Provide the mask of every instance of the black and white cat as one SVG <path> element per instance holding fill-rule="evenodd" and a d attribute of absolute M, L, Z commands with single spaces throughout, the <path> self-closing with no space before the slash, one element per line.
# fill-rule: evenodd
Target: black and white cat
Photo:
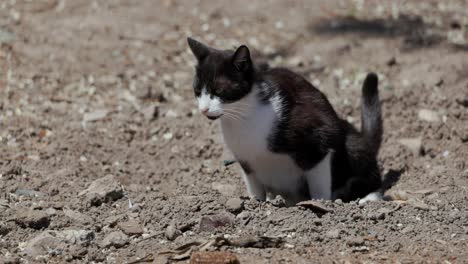
<path fill-rule="evenodd" d="M 193 86 L 200 111 L 211 120 L 220 119 L 222 132 L 225 143 L 243 169 L 243 178 L 247 186 L 248 193 L 260 200 L 271 199 L 279 194 L 290 204 L 309 199 L 340 199 L 347 201 L 365 197 L 364 200 L 377 200 L 382 181 L 376 157 L 380 146 L 383 132 L 378 94 L 378 78 L 373 72 L 368 75 L 363 83 L 361 109 L 362 125 L 360 133 L 350 124 L 338 116 L 324 94 L 302 77 L 286 69 L 278 68 L 259 70 L 252 62 L 249 50 L 246 46 L 240 46 L 236 51 L 218 50 L 207 46 L 189 37 L 188 44 L 198 62 Z"/>

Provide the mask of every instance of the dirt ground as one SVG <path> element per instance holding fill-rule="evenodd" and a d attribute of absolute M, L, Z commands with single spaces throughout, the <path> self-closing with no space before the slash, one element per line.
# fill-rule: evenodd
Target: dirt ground
<path fill-rule="evenodd" d="M 0 2 L 0 259 L 5 263 L 156 263 L 189 262 L 190 252 L 199 250 L 232 252 L 241 263 L 468 263 L 468 1 L 449 1 L 175 1 L 5 0 Z M 363 205 L 338 201 L 317 201 L 315 207 L 284 207 L 280 198 L 271 203 L 249 200 L 241 178 L 239 164 L 225 165 L 230 156 L 223 149 L 217 124 L 198 115 L 191 87 L 194 59 L 185 43 L 188 35 L 220 48 L 230 48 L 243 43 L 253 50 L 254 61 L 289 67 L 305 76 L 325 93 L 339 114 L 359 126 L 359 99 L 362 80 L 369 70 L 379 73 L 385 132 L 379 159 L 385 178 L 400 179 L 386 192 L 391 201 L 373 202 Z"/>

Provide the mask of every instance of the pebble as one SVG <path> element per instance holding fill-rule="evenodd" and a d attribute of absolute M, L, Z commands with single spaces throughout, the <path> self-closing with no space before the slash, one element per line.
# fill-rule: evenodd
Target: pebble
<path fill-rule="evenodd" d="M 235 218 L 232 214 L 228 213 L 222 213 L 220 214 L 208 216 L 204 216 L 200 219 L 199 226 L 199 231 L 202 232 L 210 232 L 220 227 L 224 227 L 225 226 L 234 224 L 235 220 Z"/>
<path fill-rule="evenodd" d="M 214 264 L 236 264 L 240 263 L 236 256 L 232 253 L 227 251 L 216 251 L 212 252 L 195 252 L 191 255 L 189 264 L 205 264 L 209 263 Z"/>
<path fill-rule="evenodd" d="M 364 239 L 361 237 L 351 237 L 347 238 L 346 242 L 348 246 L 360 246 L 364 245 Z"/>
<path fill-rule="evenodd" d="M 282 207 L 286 206 L 286 202 L 284 198 L 280 195 L 277 195 L 274 199 L 269 202 L 274 206 L 278 207 Z"/>
<path fill-rule="evenodd" d="M 19 210 L 16 215 L 15 222 L 20 226 L 24 228 L 28 227 L 31 228 L 36 229 L 40 229 L 48 227 L 50 223 L 50 219 L 48 214 L 47 213 L 43 211 L 33 210 L 26 210 L 22 209 L 24 210 Z"/>
<path fill-rule="evenodd" d="M 17 189 L 15 192 L 16 195 L 21 196 L 27 196 L 36 198 L 37 197 L 42 197 L 46 196 L 46 194 L 38 191 L 23 189 Z"/>
<path fill-rule="evenodd" d="M 95 237 L 94 231 L 84 230 L 75 230 L 55 231 L 49 230 L 42 233 L 30 240 L 26 243 L 24 251 L 27 255 L 32 256 L 36 256 L 43 255 L 47 254 L 51 252 L 55 252 L 59 253 L 64 251 L 68 249 L 70 245 L 74 245 L 87 246 Z"/>
<path fill-rule="evenodd" d="M 108 113 L 108 111 L 106 110 L 97 110 L 89 113 L 85 113 L 83 116 L 83 121 L 84 123 L 88 122 L 92 122 L 100 120 L 106 117 Z"/>
<path fill-rule="evenodd" d="M 322 214 L 326 213 L 331 212 L 331 209 L 330 209 L 325 206 L 320 202 L 311 200 L 307 201 L 303 201 L 298 203 L 297 205 L 311 210 L 316 213 L 320 213 Z"/>
<path fill-rule="evenodd" d="M 231 198 L 226 202 L 226 206 L 227 210 L 233 213 L 238 213 L 242 211 L 243 209 L 243 201 L 239 198 Z"/>
<path fill-rule="evenodd" d="M 236 191 L 236 187 L 235 186 L 230 184 L 226 184 L 214 182 L 211 187 L 220 193 L 225 196 L 233 196 Z"/>
<path fill-rule="evenodd" d="M 0 236 L 3 236 L 9 233 L 10 229 L 8 227 L 4 222 L 0 222 Z"/>
<path fill-rule="evenodd" d="M 422 139 L 421 137 L 417 137 L 415 138 L 402 138 L 398 140 L 399 143 L 404 146 L 411 150 L 415 155 L 419 155 L 422 151 Z"/>
<path fill-rule="evenodd" d="M 80 193 L 80 196 L 86 196 L 87 201 L 94 206 L 98 206 L 102 204 L 102 203 L 106 203 L 114 201 L 123 197 L 123 188 L 117 180 L 113 175 L 108 175 L 104 177 L 99 179 L 98 179 L 91 183 L 91 185 L 85 190 Z"/>
<path fill-rule="evenodd" d="M 9 32 L 2 28 L 0 28 L 0 44 L 7 43 L 8 43 L 14 40 L 15 39 L 15 35 L 14 34 Z"/>
<path fill-rule="evenodd" d="M 118 226 L 126 235 L 132 236 L 136 235 L 137 236 L 143 235 L 144 231 L 140 224 L 134 219 L 127 220 L 129 221 L 119 223 Z"/>
<path fill-rule="evenodd" d="M 440 118 L 437 112 L 427 109 L 420 109 L 418 113 L 418 118 L 421 120 L 429 122 L 439 122 L 440 120 Z"/>
<path fill-rule="evenodd" d="M 93 222 L 93 218 L 80 212 L 68 209 L 64 209 L 63 211 L 65 216 L 66 216 L 72 220 L 72 221 L 84 224 L 89 224 Z"/>
<path fill-rule="evenodd" d="M 332 230 L 327 231 L 325 235 L 326 237 L 334 239 L 339 239 L 341 237 L 340 234 L 340 230 L 336 229 L 332 229 Z"/>
<path fill-rule="evenodd" d="M 109 234 L 101 241 L 100 246 L 104 248 L 108 248 L 114 246 L 115 248 L 119 248 L 125 245 L 129 242 L 129 239 L 127 235 L 120 231 L 114 231 Z"/>
<path fill-rule="evenodd" d="M 166 229 L 165 234 L 165 236 L 168 240 L 172 241 L 176 239 L 176 238 L 182 234 L 182 232 L 176 228 L 174 224 L 170 224 Z"/>

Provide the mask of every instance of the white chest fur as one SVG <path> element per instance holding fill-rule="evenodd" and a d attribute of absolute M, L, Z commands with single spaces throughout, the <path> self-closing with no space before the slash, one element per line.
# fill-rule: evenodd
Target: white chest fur
<path fill-rule="evenodd" d="M 331 191 L 330 154 L 312 169 L 308 171 L 304 171 L 296 165 L 290 156 L 271 152 L 268 148 L 268 138 L 275 129 L 275 124 L 281 115 L 280 98 L 275 96 L 266 104 L 259 102 L 254 92 L 252 92 L 247 97 L 233 104 L 224 106 L 227 108 L 231 107 L 237 111 L 242 108 L 242 119 L 233 119 L 226 116 L 221 119 L 221 126 L 224 140 L 227 146 L 237 160 L 245 162 L 249 165 L 252 173 L 244 176 L 249 193 L 254 196 L 260 199 L 264 199 L 267 192 L 269 192 L 273 195 L 280 194 L 292 200 L 298 200 L 300 192 L 306 182 L 313 198 L 331 199 Z"/>

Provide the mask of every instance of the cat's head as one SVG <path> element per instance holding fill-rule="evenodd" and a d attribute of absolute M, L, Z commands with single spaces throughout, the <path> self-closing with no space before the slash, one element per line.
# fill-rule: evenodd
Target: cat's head
<path fill-rule="evenodd" d="M 251 90 L 254 71 L 249 49 L 244 44 L 234 51 L 220 50 L 214 49 L 203 44 L 189 37 L 187 40 L 190 48 L 197 60 L 196 73 L 194 78 L 193 87 L 195 95 L 197 99 L 200 112 L 209 118 L 213 120 L 218 118 L 233 111 L 231 105 L 245 97 Z"/>

